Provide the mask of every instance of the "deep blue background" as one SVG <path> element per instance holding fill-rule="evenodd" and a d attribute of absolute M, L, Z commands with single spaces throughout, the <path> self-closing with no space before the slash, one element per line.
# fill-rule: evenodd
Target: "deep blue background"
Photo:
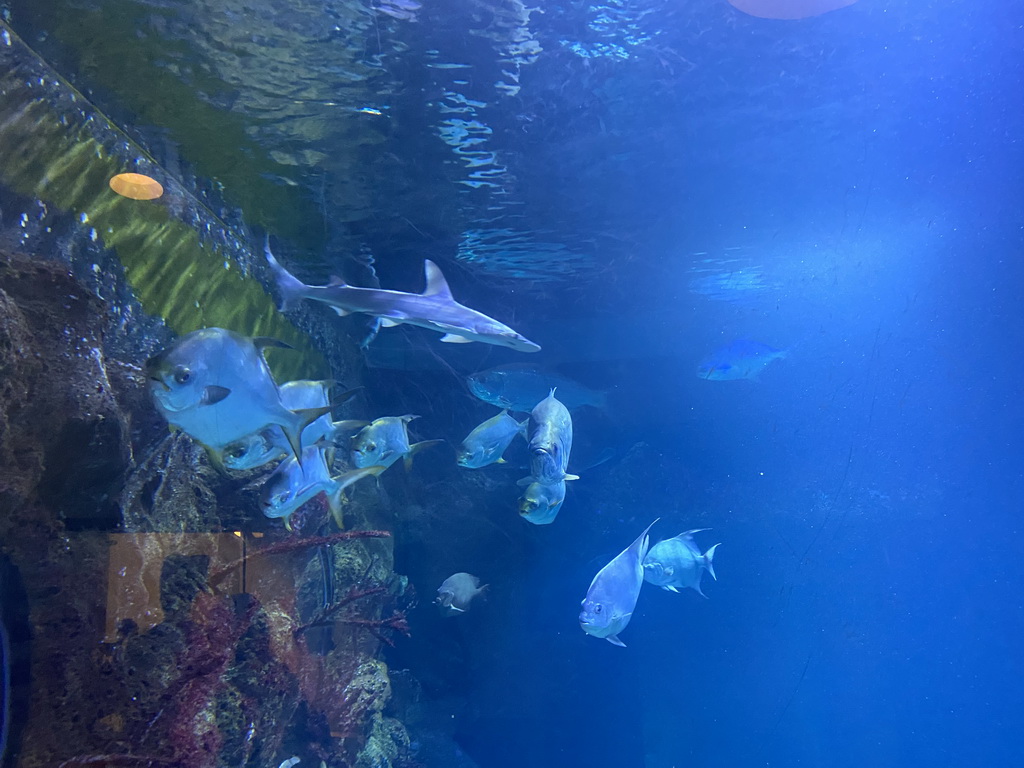
<path fill-rule="evenodd" d="M 623 453 L 638 440 L 648 445 L 645 476 L 628 462 L 582 474 L 556 524 L 530 533 L 536 547 L 517 581 L 497 586 L 491 600 L 453 632 L 470 650 L 472 712 L 457 735 L 481 765 L 706 766 L 981 766 L 1018 764 L 1024 703 L 1021 687 L 1021 473 L 1022 203 L 1020 12 L 995 4 L 864 2 L 820 19 L 785 23 L 738 18 L 708 31 L 709 47 L 681 51 L 701 68 L 675 86 L 610 74 L 599 88 L 622 94 L 601 113 L 622 154 L 612 173 L 583 184 L 542 185 L 539 155 L 523 154 L 523 165 L 537 172 L 538 196 L 573 196 L 573 209 L 551 205 L 562 226 L 615 228 L 633 243 L 629 258 L 614 257 L 600 283 L 577 290 L 551 290 L 544 304 L 521 311 L 545 346 L 542 360 L 610 389 L 616 428 L 607 435 Z M 702 525 L 701 543 L 723 542 L 716 560 L 720 582 L 706 587 L 710 600 L 645 588 L 622 649 L 583 635 L 575 622 L 578 605 L 594 572 L 658 516 L 655 540 Z M 708 382 L 693 376 L 700 357 L 737 337 L 792 349 L 757 382 Z M 720 258 L 736 252 L 762 277 L 766 289 L 716 299 L 691 291 L 696 251 Z M 588 137 L 566 131 L 556 167 L 577 142 L 585 155 Z M 528 74 L 538 88 L 557 76 L 540 61 Z M 681 13 L 664 11 L 666 50 Z M 487 577 L 489 553 L 471 565 Z M 826 55 L 797 56 L 809 45 Z"/>

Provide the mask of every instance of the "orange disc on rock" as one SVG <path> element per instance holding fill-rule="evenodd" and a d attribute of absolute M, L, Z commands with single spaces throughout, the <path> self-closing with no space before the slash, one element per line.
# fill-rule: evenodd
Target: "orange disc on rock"
<path fill-rule="evenodd" d="M 154 179 L 145 175 L 136 173 L 122 173 L 111 178 L 109 184 L 112 190 L 125 197 L 136 200 L 150 200 L 160 197 L 163 193 L 163 186 Z"/>
<path fill-rule="evenodd" d="M 774 19 L 800 19 L 819 15 L 853 4 L 857 0 L 729 0 L 730 4 L 743 12 L 756 17 Z"/>

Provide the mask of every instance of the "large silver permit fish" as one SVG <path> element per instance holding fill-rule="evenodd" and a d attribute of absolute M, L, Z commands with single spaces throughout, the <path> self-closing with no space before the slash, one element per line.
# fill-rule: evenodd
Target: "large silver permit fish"
<path fill-rule="evenodd" d="M 647 553 L 649 542 L 648 534 L 656 518 L 634 542 L 599 571 L 592 582 L 583 601 L 579 619 L 582 630 L 593 636 L 606 639 L 614 645 L 626 647 L 617 635 L 628 625 L 635 607 L 644 579 L 642 564 Z"/>
<path fill-rule="evenodd" d="M 572 419 L 568 410 L 555 396 L 556 389 L 552 389 L 547 397 L 535 406 L 531 413 L 531 425 L 529 445 L 531 456 L 531 477 L 520 481 L 521 485 L 533 481 L 551 485 L 560 481 L 579 479 L 574 475 L 569 475 L 566 471 L 572 447 L 573 435 Z"/>
<path fill-rule="evenodd" d="M 291 453 L 288 440 L 278 426 L 270 426 L 225 446 L 222 455 L 222 461 L 227 468 L 235 470 L 246 470 L 263 466 L 273 461 L 287 457 Z M 298 380 L 281 385 L 279 389 L 282 405 L 291 410 L 298 410 L 340 405 L 359 392 L 359 388 L 346 391 L 331 401 L 328 393 L 332 382 L 326 381 Z M 369 423 L 361 420 L 332 421 L 330 416 L 325 414 L 303 429 L 302 438 L 304 444 L 311 445 L 321 440 L 332 442 L 345 438 Z"/>
<path fill-rule="evenodd" d="M 519 500 L 518 506 L 520 515 L 527 521 L 536 525 L 545 525 L 553 523 L 564 501 L 566 492 L 565 480 L 549 484 L 533 481 L 528 484 Z"/>
<path fill-rule="evenodd" d="M 351 457 L 353 465 L 360 468 L 375 465 L 389 467 L 400 458 L 404 459 L 406 469 L 410 468 L 414 454 L 426 448 L 444 441 L 440 440 L 424 441 L 410 445 L 407 428 L 407 424 L 419 416 L 407 415 L 397 417 L 383 417 L 375 420 L 359 432 L 353 439 Z"/>
<path fill-rule="evenodd" d="M 678 592 L 682 588 L 691 588 L 706 598 L 700 587 L 702 573 L 707 570 L 713 579 L 717 580 L 713 565 L 713 558 L 719 544 L 715 544 L 702 554 L 692 535 L 710 529 L 693 529 L 684 532 L 675 537 L 659 542 L 652 547 L 643 561 L 644 580 L 671 592 Z"/>
<path fill-rule="evenodd" d="M 506 409 L 495 416 L 485 421 L 472 430 L 464 440 L 457 455 L 457 462 L 460 466 L 468 468 L 480 468 L 495 463 L 504 463 L 502 455 L 517 435 L 526 435 L 528 420 L 519 422 L 510 416 Z"/>
<path fill-rule="evenodd" d="M 455 300 L 441 271 L 433 261 L 425 260 L 426 288 L 422 294 L 350 286 L 338 277 L 326 286 L 312 286 L 304 284 L 281 266 L 271 252 L 268 240 L 265 246 L 265 253 L 281 297 L 281 310 L 286 310 L 303 298 L 327 303 L 342 317 L 351 313 L 363 313 L 379 318 L 383 327 L 408 324 L 444 333 L 441 341 L 451 343 L 481 342 L 525 352 L 537 352 L 541 347 L 504 324 L 482 313 L 460 304 Z"/>
<path fill-rule="evenodd" d="M 184 431 L 203 445 L 217 464 L 224 447 L 273 424 L 281 428 L 294 455 L 301 456 L 301 433 L 306 426 L 329 411 L 330 407 L 290 410 L 281 401 L 280 393 L 261 351 L 267 346 L 288 347 L 274 339 L 252 338 L 221 328 L 208 328 L 191 332 L 145 363 L 150 391 L 158 410 L 171 425 Z"/>
<path fill-rule="evenodd" d="M 286 527 L 290 530 L 290 518 L 299 508 L 322 492 L 326 493 L 330 510 L 339 529 L 343 529 L 342 505 L 344 488 L 369 475 L 379 475 L 386 468 L 382 466 L 372 466 L 349 471 L 336 476 L 331 475 L 322 446 L 318 444 L 304 448 L 301 463 L 291 456 L 280 464 L 268 478 L 261 490 L 260 502 L 264 515 L 270 518 L 284 518 Z"/>

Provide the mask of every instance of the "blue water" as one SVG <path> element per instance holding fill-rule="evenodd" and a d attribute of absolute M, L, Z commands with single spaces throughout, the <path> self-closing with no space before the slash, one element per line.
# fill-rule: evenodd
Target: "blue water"
<path fill-rule="evenodd" d="M 583 466 L 554 525 L 528 528 L 513 512 L 522 454 L 474 486 L 441 450 L 419 456 L 405 492 L 434 517 L 396 533 L 396 571 L 409 575 L 424 603 L 410 615 L 414 635 L 385 655 L 392 669 L 408 668 L 421 683 L 428 716 L 412 731 L 414 741 L 449 732 L 462 753 L 450 765 L 618 768 L 1019 767 L 1024 718 L 1022 468 L 1024 170 L 1024 8 L 991 0 L 866 0 L 813 19 L 774 22 L 739 14 L 722 0 L 551 3 L 532 13 L 518 2 L 381 3 L 356 36 L 375 78 L 347 106 L 374 120 L 350 132 L 372 138 L 357 180 L 329 162 L 294 176 L 323 218 L 300 225 L 326 234 L 320 252 L 282 244 L 296 270 L 313 283 L 352 269 L 353 242 L 382 286 L 419 291 L 423 257 L 440 262 L 459 301 L 501 318 L 544 348 L 529 360 L 608 393 L 609 409 L 577 412 L 575 457 Z M 418 413 L 417 438 L 458 438 L 494 412 L 466 392 L 465 374 L 525 358 L 495 347 L 442 345 L 426 330 L 383 330 L 364 353 L 370 415 Z M 578 607 L 594 574 L 656 518 L 654 542 L 697 527 L 702 548 L 721 541 L 703 598 L 644 586 L 621 649 L 580 631 Z M 696 376 L 698 363 L 739 338 L 787 351 L 754 381 L 708 381 Z M 426 605 L 441 577 L 464 569 L 492 584 L 489 598 L 453 621 Z M 331 123 L 306 147 L 329 156 L 350 130 Z M 261 124 L 265 149 L 301 146 L 304 137 Z M 268 2 L 265 13 L 283 19 L 290 11 Z"/>

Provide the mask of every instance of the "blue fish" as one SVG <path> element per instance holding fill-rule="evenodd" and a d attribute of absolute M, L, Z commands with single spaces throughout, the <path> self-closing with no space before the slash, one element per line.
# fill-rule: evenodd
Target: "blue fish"
<path fill-rule="evenodd" d="M 553 483 L 530 482 L 525 489 L 519 501 L 519 511 L 522 518 L 536 525 L 546 525 L 552 523 L 557 515 L 564 501 L 566 490 L 565 481 L 561 480 Z"/>
<path fill-rule="evenodd" d="M 288 347 L 274 339 L 252 338 L 220 328 L 206 328 L 187 334 L 166 350 L 148 360 L 145 365 L 151 394 L 158 409 L 170 424 L 186 432 L 206 448 L 213 462 L 219 466 L 221 452 L 227 445 L 272 425 L 280 427 L 294 456 L 301 456 L 301 433 L 309 424 L 330 411 L 330 406 L 292 411 L 282 404 L 280 393 L 262 353 L 266 346 Z"/>
<path fill-rule="evenodd" d="M 259 467 L 290 455 L 288 440 L 278 426 L 271 426 L 230 443 L 223 449 L 222 458 L 224 465 L 232 470 L 246 470 Z M 354 396 L 360 389 L 352 389 L 337 397 L 330 403 L 328 391 L 332 382 L 300 380 L 281 385 L 279 389 L 282 405 L 291 410 L 300 410 L 340 404 Z M 350 435 L 369 423 L 365 421 L 353 420 L 332 421 L 330 415 L 325 414 L 306 427 L 302 433 L 303 444 L 310 445 L 322 440 L 332 443 Z"/>
<path fill-rule="evenodd" d="M 618 635 L 630 622 L 644 579 L 643 563 L 648 551 L 649 539 L 648 534 L 656 518 L 634 542 L 599 571 L 592 582 L 583 601 L 579 619 L 583 632 L 606 640 L 615 645 L 625 647 Z"/>
<path fill-rule="evenodd" d="M 702 554 L 692 535 L 710 529 L 692 529 L 670 539 L 664 540 L 653 546 L 643 561 L 644 578 L 647 582 L 673 592 L 679 592 L 680 588 L 691 588 L 698 592 L 702 597 L 706 597 L 700 587 L 701 576 L 706 569 L 713 578 L 717 580 L 713 565 L 713 557 L 719 544 L 715 544 Z"/>
<path fill-rule="evenodd" d="M 380 474 L 386 468 L 382 466 L 370 466 L 349 471 L 336 476 L 331 475 L 322 444 L 307 446 L 303 451 L 301 463 L 291 456 L 280 464 L 268 478 L 261 491 L 260 503 L 265 515 L 270 518 L 284 518 L 286 526 L 290 529 L 289 517 L 307 502 L 323 492 L 327 494 L 330 510 L 339 528 L 343 530 L 342 507 L 344 489 L 353 483 L 367 476 Z"/>
<path fill-rule="evenodd" d="M 550 485 L 559 481 L 579 479 L 575 476 L 566 473 L 572 446 L 573 436 L 572 420 L 568 410 L 555 396 L 554 388 L 547 397 L 536 405 L 531 412 L 531 427 L 529 445 L 531 456 L 531 477 L 520 481 L 520 485 L 534 481 Z"/>
<path fill-rule="evenodd" d="M 696 373 L 699 378 L 718 381 L 747 379 L 756 380 L 764 369 L 775 360 L 787 357 L 788 351 L 773 348 L 765 344 L 749 340 L 736 340 L 727 346 L 717 350 L 699 364 Z"/>
<path fill-rule="evenodd" d="M 460 466 L 468 468 L 480 468 L 493 463 L 504 463 L 502 455 L 517 435 L 526 435 L 528 420 L 518 422 L 508 414 L 507 409 L 477 426 L 464 440 L 457 457 L 457 462 Z"/>
<path fill-rule="evenodd" d="M 383 417 L 375 420 L 359 432 L 354 438 L 351 453 L 352 464 L 359 468 L 381 465 L 387 469 L 400 458 L 404 459 L 406 470 L 410 468 L 414 454 L 443 440 L 428 440 L 410 445 L 406 424 L 419 417 L 414 415 L 405 415 L 398 417 Z"/>
<path fill-rule="evenodd" d="M 479 399 L 496 406 L 518 412 L 529 413 L 553 389 L 557 389 L 560 400 L 570 411 L 586 405 L 602 408 L 606 407 L 605 393 L 590 389 L 567 377 L 528 364 L 511 364 L 496 367 L 470 375 L 467 380 L 471 392 Z"/>

